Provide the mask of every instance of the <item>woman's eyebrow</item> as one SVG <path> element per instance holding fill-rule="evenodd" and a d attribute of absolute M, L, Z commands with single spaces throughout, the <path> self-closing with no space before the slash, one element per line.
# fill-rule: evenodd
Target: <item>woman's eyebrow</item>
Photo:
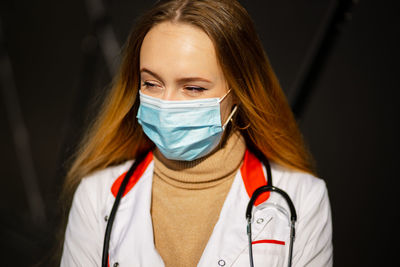
<path fill-rule="evenodd" d="M 199 81 L 203 82 L 212 83 L 212 82 L 204 78 L 198 77 L 185 77 L 177 79 L 177 82 L 182 83 L 186 83 L 190 82 Z"/>
<path fill-rule="evenodd" d="M 176 80 L 179 83 L 184 83 L 196 81 L 200 81 L 209 83 L 213 83 L 209 80 L 201 77 L 183 77 Z M 142 73 L 147 73 L 151 75 L 157 79 L 161 81 L 162 81 L 161 77 L 157 74 L 145 68 L 143 68 L 139 71 Z"/>
<path fill-rule="evenodd" d="M 145 68 L 142 68 L 140 71 L 140 73 L 147 73 L 151 75 L 157 79 L 161 81 L 162 81 L 161 77 L 155 73 Z"/>

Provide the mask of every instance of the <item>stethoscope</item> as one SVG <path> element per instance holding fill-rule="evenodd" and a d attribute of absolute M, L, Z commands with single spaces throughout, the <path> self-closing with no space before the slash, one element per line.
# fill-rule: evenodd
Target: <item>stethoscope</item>
<path fill-rule="evenodd" d="M 260 195 L 265 192 L 276 192 L 284 198 L 290 209 L 290 238 L 288 262 L 288 267 L 292 266 L 292 254 L 295 235 L 295 223 L 297 219 L 296 211 L 294 205 L 289 196 L 285 191 L 273 186 L 272 176 L 269 161 L 265 158 L 262 159 L 267 172 L 267 180 L 268 182 L 266 186 L 262 186 L 256 189 L 252 195 L 246 209 L 247 231 L 249 246 L 249 252 L 250 266 L 254 267 L 252 244 L 252 230 L 251 226 L 252 216 L 252 210 L 255 202 Z M 102 267 L 108 267 L 108 255 L 111 232 L 116 213 L 123 194 L 130 179 L 137 167 L 142 161 L 146 155 L 146 153 L 144 153 L 138 157 L 129 169 L 122 182 L 114 201 L 108 220 L 105 233 L 102 256 Z"/>

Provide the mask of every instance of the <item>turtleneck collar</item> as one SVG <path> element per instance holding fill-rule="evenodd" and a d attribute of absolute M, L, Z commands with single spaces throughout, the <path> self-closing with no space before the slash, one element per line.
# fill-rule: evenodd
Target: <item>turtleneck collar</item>
<path fill-rule="evenodd" d="M 232 179 L 239 168 L 243 159 L 246 148 L 244 139 L 238 131 L 229 136 L 224 146 L 211 154 L 199 159 L 191 161 L 182 161 L 170 160 L 164 157 L 160 151 L 157 148 L 154 153 L 155 169 L 155 177 L 163 180 L 173 186 L 181 188 L 194 189 L 204 189 L 215 186 L 228 179 Z"/>

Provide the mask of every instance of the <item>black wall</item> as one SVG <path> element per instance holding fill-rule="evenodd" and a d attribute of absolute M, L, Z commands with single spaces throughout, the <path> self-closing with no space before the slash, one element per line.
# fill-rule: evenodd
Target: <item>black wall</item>
<path fill-rule="evenodd" d="M 243 4 L 251 14 L 272 64 L 287 95 L 293 97 L 300 73 L 311 74 L 303 87 L 310 91 L 298 122 L 317 163 L 319 174 L 327 182 L 333 214 L 335 266 L 388 266 L 394 264 L 394 241 L 398 238 L 396 197 L 397 192 L 398 130 L 398 85 L 400 54 L 400 5 L 398 1 L 378 1 L 366 0 L 356 1 L 334 28 L 324 29 L 325 21 L 340 1 L 316 0 L 279 1 L 243 0 Z M 5 95 L 1 94 L 0 109 L 1 168 L 0 175 L 0 249 L 6 262 L 15 266 L 26 266 L 38 260 L 47 251 L 54 239 L 55 216 L 59 207 L 56 202 L 65 170 L 64 163 L 96 107 L 96 103 L 111 78 L 101 54 L 93 63 L 93 72 L 87 72 L 84 50 L 88 42 L 86 36 L 93 32 L 84 1 L 37 1 L 17 0 L 0 2 L 0 13 L 5 46 L 12 65 L 14 82 L 29 139 L 34 168 L 46 209 L 46 222 L 35 226 L 30 216 L 22 176 L 23 170 L 19 162 L 13 136 Z M 107 1 L 109 20 L 121 45 L 124 41 L 134 20 L 153 1 L 125 1 Z M 312 53 L 319 50 L 314 45 L 323 30 L 328 30 L 328 40 L 319 54 Z"/>

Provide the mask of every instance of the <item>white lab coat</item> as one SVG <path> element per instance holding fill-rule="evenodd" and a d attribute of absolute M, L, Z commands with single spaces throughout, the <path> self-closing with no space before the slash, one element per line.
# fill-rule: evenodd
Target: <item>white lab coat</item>
<path fill-rule="evenodd" d="M 81 266 L 85 267 L 100 266 L 107 217 L 110 212 L 115 198 L 111 188 L 116 186 L 116 178 L 120 181 L 133 162 L 129 161 L 121 165 L 107 168 L 83 179 L 75 194 L 67 227 L 61 265 L 63 267 Z M 322 180 L 305 173 L 294 172 L 272 163 L 271 167 L 274 186 L 287 192 L 294 204 L 297 212 L 296 237 L 294 244 L 292 266 L 332 266 L 332 231 L 330 206 L 325 184 Z M 151 157 L 143 169 L 144 173 L 136 178 L 137 182 L 128 184 L 129 191 L 121 200 L 112 230 L 109 253 L 109 266 L 129 267 L 133 266 L 154 267 L 165 266 L 162 259 L 155 248 L 150 210 L 154 162 Z M 258 165 L 263 166 L 254 157 L 250 157 L 247 171 L 243 171 L 243 167 L 238 172 L 224 203 L 219 218 L 198 264 L 199 267 L 222 266 L 249 267 L 248 243 L 246 228 L 245 210 L 249 200 L 249 194 L 257 187 L 263 185 L 260 179 L 256 182 L 253 177 Z M 254 208 L 252 228 L 254 263 L 256 267 L 267 266 L 287 266 L 289 239 L 289 226 L 287 218 L 276 208 L 270 208 L 269 203 L 275 203 L 287 209 L 284 199 L 272 192 L 267 201 Z M 260 167 L 263 180 L 265 185 L 265 168 Z"/>

